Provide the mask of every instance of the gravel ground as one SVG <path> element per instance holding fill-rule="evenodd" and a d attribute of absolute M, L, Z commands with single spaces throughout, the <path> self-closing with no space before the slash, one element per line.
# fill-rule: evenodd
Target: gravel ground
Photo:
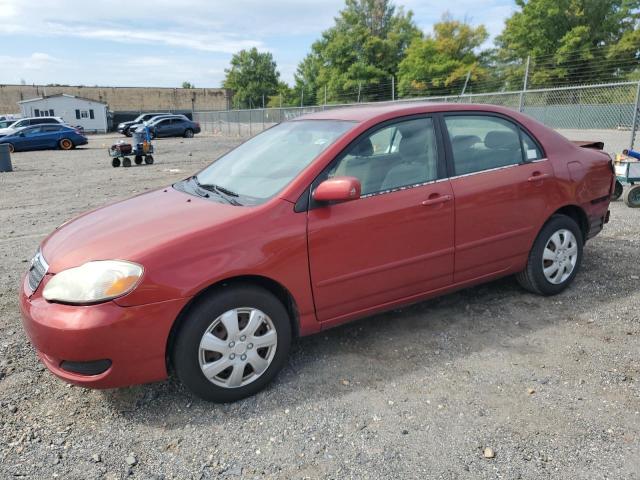
<path fill-rule="evenodd" d="M 543 298 L 526 293 L 510 278 L 374 317 L 295 342 L 288 366 L 267 390 L 247 400 L 227 405 L 212 405 L 194 398 L 174 380 L 112 391 L 86 390 L 59 382 L 40 365 L 20 325 L 17 297 L 18 283 L 39 241 L 58 224 L 82 211 L 184 178 L 235 144 L 237 140 L 213 136 L 158 141 L 155 166 L 113 169 L 103 147 L 117 137 L 93 137 L 88 147 L 69 152 L 56 151 L 13 154 L 15 172 L 0 176 L 0 478 L 118 479 L 123 478 L 309 478 L 640 479 L 640 291 L 640 210 L 629 209 L 621 202 L 612 203 L 611 224 L 587 246 L 582 270 L 572 288 L 555 298 Z"/>

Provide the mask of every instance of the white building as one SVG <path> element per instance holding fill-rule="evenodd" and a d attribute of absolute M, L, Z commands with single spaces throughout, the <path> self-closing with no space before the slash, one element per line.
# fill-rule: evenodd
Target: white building
<path fill-rule="evenodd" d="M 58 95 L 45 96 L 26 100 L 18 102 L 23 117 L 55 116 L 63 118 L 66 123 L 73 126 L 81 126 L 88 132 L 106 132 L 108 129 L 108 107 L 106 103 L 66 94 L 56 94 Z"/>

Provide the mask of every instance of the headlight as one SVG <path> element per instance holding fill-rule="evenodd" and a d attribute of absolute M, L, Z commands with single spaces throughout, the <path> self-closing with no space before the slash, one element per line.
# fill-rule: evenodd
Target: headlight
<path fill-rule="evenodd" d="M 143 269 L 139 264 L 123 261 L 110 260 L 106 261 L 94 261 L 86 263 L 81 266 L 65 270 L 53 276 L 44 288 L 43 296 L 46 300 L 77 304 L 95 303 L 112 299 L 130 292 L 136 287 L 143 273 Z"/>
<path fill-rule="evenodd" d="M 118 123 L 118 128 L 120 128 L 124 127 L 124 123 L 120 123 L 119 125 Z"/>

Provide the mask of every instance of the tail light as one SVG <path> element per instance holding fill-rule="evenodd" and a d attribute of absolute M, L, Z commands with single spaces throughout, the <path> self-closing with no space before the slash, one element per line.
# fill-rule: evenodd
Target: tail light
<path fill-rule="evenodd" d="M 199 128 L 200 128 L 200 126 L 199 122 L 195 122 L 196 127 Z"/>

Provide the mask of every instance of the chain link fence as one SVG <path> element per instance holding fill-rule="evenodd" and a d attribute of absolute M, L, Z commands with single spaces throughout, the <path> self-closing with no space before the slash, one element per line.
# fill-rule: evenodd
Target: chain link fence
<path fill-rule="evenodd" d="M 639 120 L 640 82 L 618 83 L 509 92 L 501 92 L 400 99 L 394 103 L 425 102 L 485 104 L 499 105 L 525 113 L 572 139 L 579 140 L 604 140 L 608 152 L 616 152 L 634 146 Z M 216 134 L 246 138 L 276 124 L 306 114 L 336 108 L 358 107 L 367 103 L 350 103 L 346 104 L 238 110 L 193 112 L 194 120 L 199 122 L 204 131 Z"/>

